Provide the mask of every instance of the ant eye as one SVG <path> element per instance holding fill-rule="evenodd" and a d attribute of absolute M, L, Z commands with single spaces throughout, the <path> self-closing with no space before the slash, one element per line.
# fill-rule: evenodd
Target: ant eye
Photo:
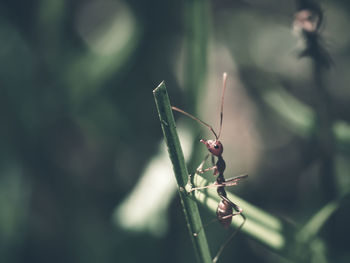
<path fill-rule="evenodd" d="M 219 147 L 216 143 L 214 146 L 215 149 L 218 149 Z"/>

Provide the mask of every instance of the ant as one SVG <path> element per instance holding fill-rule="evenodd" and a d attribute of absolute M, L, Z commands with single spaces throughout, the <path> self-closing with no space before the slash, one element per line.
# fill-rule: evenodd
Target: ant
<path fill-rule="evenodd" d="M 223 118 L 223 107 L 225 90 L 226 88 L 227 74 L 223 73 L 223 88 L 221 102 L 220 120 L 219 133 L 217 134 L 211 126 L 198 118 L 178 108 L 173 106 L 172 109 L 181 113 L 209 128 L 209 130 L 215 135 L 215 140 L 204 140 L 202 139 L 199 141 L 205 145 L 210 153 L 204 159 L 197 169 L 195 174 L 201 173 L 202 174 L 210 170 L 214 170 L 214 176 L 216 176 L 216 180 L 213 184 L 201 187 L 193 187 L 188 191 L 190 192 L 201 189 L 213 187 L 217 187 L 217 192 L 221 199 L 218 205 L 216 213 L 217 215 L 217 219 L 226 230 L 230 225 L 232 221 L 232 216 L 239 215 L 244 219 L 240 226 L 236 229 L 221 247 L 213 260 L 216 263 L 223 250 L 228 243 L 243 226 L 246 220 L 242 209 L 237 205 L 227 198 L 225 187 L 237 185 L 239 180 L 246 178 L 248 175 L 245 174 L 225 180 L 224 173 L 226 166 L 225 162 L 222 156 L 223 150 L 223 146 L 219 139 L 221 134 Z M 214 166 L 207 168 L 203 170 L 203 165 L 211 153 L 213 164 L 214 162 L 214 157 L 217 157 L 217 161 Z M 198 235 L 198 233 L 194 233 L 194 237 Z"/>

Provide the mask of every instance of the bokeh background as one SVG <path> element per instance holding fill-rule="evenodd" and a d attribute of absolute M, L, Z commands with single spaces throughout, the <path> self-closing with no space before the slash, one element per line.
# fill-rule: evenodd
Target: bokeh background
<path fill-rule="evenodd" d="M 350 4 L 346 1 L 318 1 L 324 13 L 322 25 L 311 34 L 325 53 L 314 53 L 307 35 L 294 21 L 295 12 L 310 1 L 274 0 L 252 1 L 206 1 L 60 0 L 38 0 L 34 1 L 2 0 L 0 4 L 0 114 L 1 118 L 0 177 L 0 262 L 195 262 L 193 251 L 166 151 L 151 90 L 165 79 L 172 103 L 198 116 L 217 127 L 220 105 L 222 72 L 228 72 L 229 77 L 224 110 L 223 140 L 228 177 L 241 173 L 249 173 L 249 178 L 233 191 L 244 199 L 283 221 L 296 233 L 318 212 L 332 201 L 335 208 L 327 215 L 317 231 L 311 250 L 297 260 L 289 253 L 274 251 L 242 233 L 235 237 L 223 255 L 222 262 L 350 262 L 349 160 L 350 146 L 350 77 Z M 212 136 L 207 130 L 191 120 L 175 115 L 179 120 L 180 137 L 189 165 L 192 172 L 206 153 L 198 139 Z M 208 228 L 207 237 L 213 254 L 229 234 L 219 226 Z M 203 222 L 209 221 L 215 216 L 202 207 Z M 330 58 L 328 68 L 319 56 Z"/>

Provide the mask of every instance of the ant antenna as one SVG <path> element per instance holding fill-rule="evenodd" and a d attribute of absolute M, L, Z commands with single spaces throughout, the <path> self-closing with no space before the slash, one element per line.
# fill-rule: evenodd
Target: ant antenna
<path fill-rule="evenodd" d="M 221 102 L 220 120 L 220 124 L 219 133 L 217 139 L 220 137 L 222 129 L 223 117 L 223 110 L 224 98 L 226 87 L 227 78 L 227 74 L 225 71 L 223 74 L 223 86 Z"/>
<path fill-rule="evenodd" d="M 202 124 L 203 125 L 204 125 L 210 129 L 216 138 L 217 140 L 218 138 L 218 137 L 211 125 L 208 124 L 196 117 L 195 117 L 192 115 L 174 106 L 172 106 L 172 109 L 181 113 L 185 115 Z"/>

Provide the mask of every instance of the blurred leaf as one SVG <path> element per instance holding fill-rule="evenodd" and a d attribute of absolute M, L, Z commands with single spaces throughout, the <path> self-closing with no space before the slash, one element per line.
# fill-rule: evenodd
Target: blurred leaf
<path fill-rule="evenodd" d="M 89 97 L 96 93 L 98 89 L 102 87 L 101 84 L 122 68 L 128 61 L 138 45 L 141 37 L 141 26 L 132 11 L 124 1 L 112 2 L 101 2 L 95 1 L 87 4 L 80 12 L 76 26 L 76 29 L 86 44 L 89 49 L 84 54 L 74 55 L 70 58 L 72 61 L 65 71 L 69 85 L 71 94 L 73 101 L 79 101 L 87 96 Z M 100 11 L 98 16 L 92 14 L 96 14 L 96 10 Z"/>
<path fill-rule="evenodd" d="M 280 119 L 284 123 L 286 127 L 292 130 L 296 133 L 304 137 L 309 135 L 313 126 L 314 119 L 315 117 L 313 112 L 309 107 L 302 103 L 287 92 L 280 88 L 271 88 L 264 90 L 262 95 L 264 100 L 266 103 Z"/>
<path fill-rule="evenodd" d="M 171 163 L 168 158 L 164 144 L 162 143 L 158 154 L 151 159 L 143 174 L 137 182 L 130 193 L 126 198 L 116 209 L 113 216 L 114 222 L 126 230 L 140 232 L 148 232 L 156 236 L 162 236 L 167 232 L 168 224 L 167 209 L 176 192 L 175 182 L 172 177 Z"/>
<path fill-rule="evenodd" d="M 337 139 L 337 144 L 339 148 L 344 150 L 348 153 L 350 153 L 350 126 L 348 123 L 341 121 L 339 121 L 334 124 L 333 129 Z"/>
<path fill-rule="evenodd" d="M 29 211 L 30 193 L 31 188 L 27 181 L 23 177 L 23 172 L 19 167 L 18 163 L 12 163 L 12 165 L 7 164 L 6 168 L 2 168 L 0 172 L 0 207 L 1 211 L 0 216 L 0 244 L 1 242 L 0 251 L 2 260 L 10 262 L 16 261 L 18 255 L 11 252 L 23 241 L 23 240 L 27 233 L 26 229 L 26 225 Z"/>
<path fill-rule="evenodd" d="M 297 240 L 302 243 L 306 243 L 308 242 L 318 234 L 320 230 L 328 220 L 334 212 L 338 209 L 339 205 L 339 201 L 334 201 L 329 203 L 319 210 L 305 225 L 299 232 L 297 235 Z"/>
<path fill-rule="evenodd" d="M 262 96 L 265 102 L 273 112 L 279 119 L 284 125 L 287 128 L 291 130 L 300 136 L 305 137 L 309 136 L 312 131 L 315 119 L 315 114 L 311 108 L 297 99 L 285 90 L 281 88 L 270 88 L 262 91 Z M 343 121 L 335 121 L 333 128 L 336 138 L 338 147 L 348 152 L 350 151 L 350 125 Z"/>

